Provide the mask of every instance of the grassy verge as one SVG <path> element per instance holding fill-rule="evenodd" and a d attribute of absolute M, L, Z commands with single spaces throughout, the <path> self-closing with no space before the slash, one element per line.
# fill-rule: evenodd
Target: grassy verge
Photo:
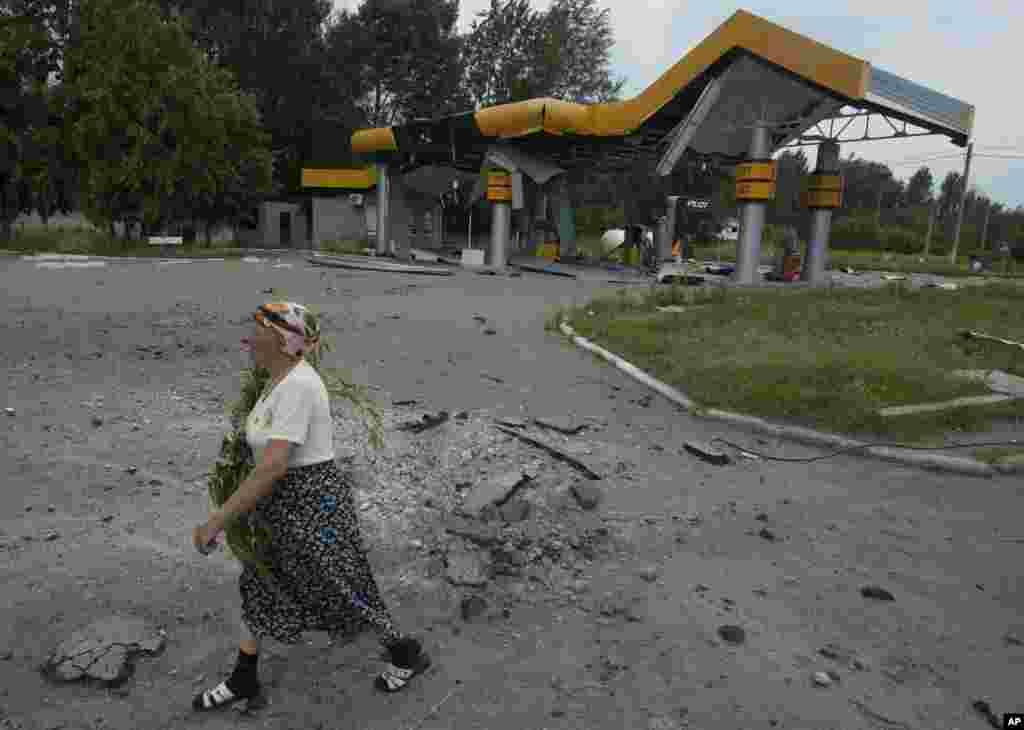
<path fill-rule="evenodd" d="M 0 246 L 2 248 L 30 255 L 48 253 L 102 256 L 146 257 L 163 258 L 160 246 L 149 245 L 146 241 L 136 240 L 123 241 L 117 238 L 112 238 L 108 233 L 85 226 L 40 226 L 16 229 L 12 240 Z M 175 255 L 193 258 L 212 257 L 226 258 L 246 256 L 251 251 L 242 251 L 242 245 L 236 241 L 216 242 L 210 246 L 200 243 L 175 247 Z"/>
<path fill-rule="evenodd" d="M 954 292 L 891 285 L 880 289 L 753 290 L 674 287 L 601 295 L 584 306 L 556 311 L 548 321 L 549 329 L 563 318 L 582 334 L 685 393 L 699 404 L 870 439 L 936 445 L 951 432 L 977 432 L 1004 418 L 1017 423 L 1024 434 L 1024 400 L 923 414 L 884 418 L 876 412 L 886 406 L 936 402 L 989 393 L 985 385 L 952 377 L 955 369 L 999 369 L 1024 377 L 1024 353 L 1016 348 L 960 338 L 959 331 L 973 329 L 1024 342 L 1024 290 L 1014 285 L 997 283 Z M 656 306 L 683 305 L 682 313 L 660 313 Z"/>
<path fill-rule="evenodd" d="M 343 255 L 369 255 L 366 250 L 372 246 L 365 240 L 335 240 L 333 241 L 326 241 L 321 245 L 320 250 L 323 253 Z"/>
<path fill-rule="evenodd" d="M 899 254 L 874 251 L 854 251 L 832 250 L 829 254 L 828 268 L 835 270 L 849 267 L 857 271 L 882 271 L 898 273 L 921 273 L 939 275 L 947 277 L 962 277 L 979 276 L 969 270 L 969 256 L 959 256 L 956 264 L 951 264 L 947 256 L 928 256 Z M 736 262 L 735 243 L 721 246 L 712 244 L 697 245 L 694 257 L 698 260 L 712 260 L 719 259 L 725 262 Z M 997 278 L 1024 279 L 1024 265 L 1009 262 L 1004 272 L 1003 263 L 995 263 L 992 271 L 983 272 L 983 276 Z M 762 247 L 762 263 L 774 263 L 774 254 Z"/>

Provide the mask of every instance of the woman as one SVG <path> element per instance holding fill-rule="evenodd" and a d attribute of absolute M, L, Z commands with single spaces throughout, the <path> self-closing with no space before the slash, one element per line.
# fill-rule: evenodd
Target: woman
<path fill-rule="evenodd" d="M 275 302 L 259 307 L 252 339 L 242 340 L 243 348 L 251 352 L 254 365 L 270 371 L 269 383 L 246 421 L 246 437 L 258 465 L 233 496 L 194 531 L 194 544 L 201 554 L 208 555 L 231 515 L 241 515 L 269 529 L 272 539 L 265 558 L 271 566 L 271 577 L 260 573 L 253 565 L 245 565 L 240 580 L 243 626 L 237 664 L 230 678 L 194 697 L 195 710 L 210 710 L 260 695 L 257 667 L 261 639 L 272 638 L 286 644 L 298 644 L 304 631 L 327 630 L 333 639 L 347 639 L 372 628 L 388 650 L 391 662 L 374 683 L 381 691 L 396 692 L 429 666 L 430 660 L 417 640 L 398 633 L 371 572 L 360 534 L 351 483 L 334 462 L 333 427 L 327 390 L 320 376 L 302 355 L 318 345 L 318 322 L 301 304 Z"/>

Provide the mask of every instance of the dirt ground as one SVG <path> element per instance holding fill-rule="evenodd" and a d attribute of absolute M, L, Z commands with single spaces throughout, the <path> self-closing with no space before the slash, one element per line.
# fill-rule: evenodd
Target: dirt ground
<path fill-rule="evenodd" d="M 1 258 L 4 397 L 5 487 L 0 494 L 0 727 L 30 729 L 231 727 L 462 730 L 478 729 L 906 729 L 965 730 L 990 726 L 971 703 L 986 700 L 996 714 L 1024 710 L 1024 593 L 1021 477 L 981 479 L 938 474 L 845 455 L 810 463 L 743 460 L 723 468 L 697 461 L 680 447 L 685 439 L 723 437 L 784 458 L 821 453 L 693 418 L 542 329 L 546 306 L 584 301 L 598 284 L 550 277 L 494 278 L 465 273 L 435 278 L 318 269 L 296 259 L 291 269 L 263 263 L 117 264 L 95 269 L 42 270 L 16 258 Z M 231 670 L 237 639 L 237 564 L 221 552 L 205 559 L 190 548 L 191 530 L 209 510 L 202 477 L 215 459 L 244 356 L 237 348 L 251 312 L 272 285 L 324 312 L 336 363 L 352 369 L 386 406 L 389 444 L 381 456 L 365 456 L 340 412 L 338 451 L 363 466 L 363 521 L 380 579 L 401 626 L 424 638 L 435 665 L 403 694 L 381 697 L 370 686 L 382 663 L 373 636 L 339 648 L 317 634 L 301 647 L 270 646 L 261 664 L 269 705 L 251 713 L 192 714 L 190 697 Z M 443 528 L 465 484 L 526 463 L 540 470 L 528 494 L 537 511 L 523 524 L 549 542 L 598 533 L 606 538 L 590 552 L 563 547 L 516 577 L 497 576 L 478 590 L 448 585 L 439 557 L 450 540 Z M 160 656 L 138 659 L 133 677 L 121 687 L 49 683 L 37 670 L 58 643 L 84 625 L 111 615 L 138 616 L 167 631 L 167 647 Z M 567 497 L 575 473 L 491 427 L 493 417 L 568 415 L 591 425 L 578 439 L 603 471 L 604 502 L 588 513 Z M 396 431 L 397 423 L 443 409 L 466 416 L 418 437 Z M 466 622 L 459 615 L 459 601 L 470 594 L 486 598 L 488 614 Z M 744 629 L 744 642 L 731 644 L 717 633 L 725 623 Z M 864 585 L 882 586 L 895 600 L 871 600 L 859 592 Z M 480 313 L 497 332 L 487 336 L 472 315 Z M 818 672 L 833 673 L 825 687 L 813 682 Z"/>

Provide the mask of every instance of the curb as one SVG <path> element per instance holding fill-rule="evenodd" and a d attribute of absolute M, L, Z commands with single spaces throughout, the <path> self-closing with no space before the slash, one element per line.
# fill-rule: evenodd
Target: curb
<path fill-rule="evenodd" d="M 838 449 L 858 449 L 863 453 L 885 460 L 931 470 L 951 472 L 971 476 L 992 477 L 998 474 L 1024 473 L 1024 464 L 991 465 L 969 458 L 946 456 L 937 452 L 917 451 L 881 446 L 869 446 L 865 443 L 846 437 L 799 427 L 774 424 L 759 418 L 715 409 L 704 409 L 675 388 L 654 378 L 620 357 L 580 336 L 566 322 L 560 322 L 560 330 L 579 347 L 597 355 L 691 414 L 725 422 L 761 433 L 815 446 L 823 446 Z"/>

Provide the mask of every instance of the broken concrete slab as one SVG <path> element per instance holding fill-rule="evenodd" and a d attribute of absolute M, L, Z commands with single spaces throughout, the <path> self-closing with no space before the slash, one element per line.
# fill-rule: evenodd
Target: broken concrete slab
<path fill-rule="evenodd" d="M 964 397 L 942 402 L 935 403 L 888 407 L 880 409 L 877 413 L 884 417 L 893 417 L 926 412 L 932 412 L 967 406 L 988 405 L 1014 400 L 1014 396 L 999 394 L 992 395 Z"/>
<path fill-rule="evenodd" d="M 516 470 L 487 481 L 477 486 L 465 499 L 461 510 L 470 515 L 478 515 L 486 507 L 492 505 L 499 506 L 505 503 L 514 493 L 521 486 L 531 478 L 529 474 L 520 470 Z"/>
<path fill-rule="evenodd" d="M 468 540 L 482 547 L 489 548 L 501 542 L 501 537 L 498 529 L 492 526 L 476 523 L 465 520 L 455 519 L 445 526 L 445 532 Z"/>
<path fill-rule="evenodd" d="M 86 679 L 98 680 L 112 686 L 124 683 L 132 674 L 134 657 L 139 654 L 156 655 L 166 646 L 163 632 L 152 628 L 140 619 L 119 617 L 115 616 L 98 621 L 75 633 L 56 648 L 43 667 L 43 673 L 52 680 L 65 682 Z"/>
<path fill-rule="evenodd" d="M 708 463 L 721 466 L 729 464 L 731 460 L 728 455 L 705 442 L 699 441 L 688 441 L 684 443 L 684 449 L 691 454 Z"/>
<path fill-rule="evenodd" d="M 579 458 L 570 454 L 565 450 L 552 445 L 533 437 L 518 433 L 507 428 L 499 426 L 498 429 L 503 432 L 546 451 L 556 458 L 569 464 L 592 480 L 600 480 L 601 476 L 597 471 Z M 573 450 L 581 451 L 586 450 L 583 448 Z"/>
<path fill-rule="evenodd" d="M 525 520 L 530 516 L 532 509 L 531 503 L 521 499 L 511 499 L 502 506 L 500 510 L 501 519 L 507 522 L 520 522 Z"/>

